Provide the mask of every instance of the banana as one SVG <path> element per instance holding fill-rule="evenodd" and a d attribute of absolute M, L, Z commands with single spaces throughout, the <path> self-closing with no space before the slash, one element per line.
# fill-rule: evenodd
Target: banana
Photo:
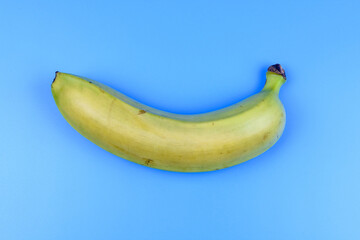
<path fill-rule="evenodd" d="M 281 137 L 285 124 L 285 110 L 278 96 L 280 88 L 286 80 L 285 71 L 278 63 L 269 67 L 266 76 L 266 83 L 262 91 L 234 105 L 215 111 L 203 114 L 185 115 L 170 113 L 149 107 L 134 100 L 98 82 L 85 78 L 61 72 L 56 72 L 56 76 L 51 86 L 53 96 L 60 111 L 69 124 L 88 139 L 104 149 L 120 157 L 146 166 L 165 170 L 181 172 L 200 172 L 218 170 L 238 164 L 253 158 L 266 151 Z"/>

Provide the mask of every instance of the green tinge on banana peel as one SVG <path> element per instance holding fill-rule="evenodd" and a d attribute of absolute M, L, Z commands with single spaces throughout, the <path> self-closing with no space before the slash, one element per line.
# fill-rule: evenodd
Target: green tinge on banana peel
<path fill-rule="evenodd" d="M 200 172 L 218 170 L 244 162 L 255 157 L 269 149 L 281 137 L 285 124 L 285 110 L 278 96 L 279 90 L 286 79 L 285 72 L 278 63 L 269 67 L 266 77 L 266 83 L 262 91 L 234 105 L 215 111 L 203 114 L 185 115 L 170 113 L 149 107 L 134 100 L 102 84 L 92 80 L 61 72 L 56 72 L 56 76 L 51 86 L 53 96 L 60 111 L 69 124 L 88 139 L 108 151 L 120 157 L 146 166 L 165 170 L 183 172 Z"/>

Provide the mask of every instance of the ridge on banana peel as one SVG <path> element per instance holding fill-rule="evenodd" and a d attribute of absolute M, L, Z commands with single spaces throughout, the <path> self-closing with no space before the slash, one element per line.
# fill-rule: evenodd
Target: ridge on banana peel
<path fill-rule="evenodd" d="M 266 76 L 266 83 L 262 91 L 234 105 L 215 111 L 201 114 L 185 115 L 170 113 L 153 108 L 140 103 L 102 84 L 95 81 L 66 73 L 56 72 L 56 76 L 51 86 L 53 96 L 60 111 L 69 124 L 88 139 L 104 149 L 120 157 L 146 166 L 165 170 L 183 172 L 200 172 L 217 170 L 236 165 L 251 159 L 266 151 L 281 137 L 285 124 L 285 110 L 278 96 L 279 89 L 286 80 L 285 72 L 279 63 L 269 67 Z"/>

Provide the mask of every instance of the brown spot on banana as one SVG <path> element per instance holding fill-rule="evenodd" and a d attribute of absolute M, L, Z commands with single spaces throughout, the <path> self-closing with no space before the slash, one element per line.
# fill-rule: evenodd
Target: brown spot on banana
<path fill-rule="evenodd" d="M 153 165 L 154 161 L 155 160 L 144 158 L 145 162 L 143 163 L 147 166 L 149 166 Z"/>
<path fill-rule="evenodd" d="M 147 112 L 144 110 L 139 110 L 138 115 L 145 114 Z"/>
<path fill-rule="evenodd" d="M 270 132 L 266 132 L 263 136 L 263 141 L 267 140 L 270 135 Z"/>

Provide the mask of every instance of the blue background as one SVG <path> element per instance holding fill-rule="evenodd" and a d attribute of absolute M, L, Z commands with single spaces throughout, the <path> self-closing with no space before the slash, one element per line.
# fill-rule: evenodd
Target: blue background
<path fill-rule="evenodd" d="M 126 240 L 199 239 L 216 240 L 231 239 L 294 239 L 360 239 L 360 126 L 359 100 L 360 36 L 360 1 L 354 1 L 224 1 L 131 1 L 0 1 L 0 65 L 1 99 L 0 178 L 0 239 L 9 240 L 32 239 L 40 240 L 65 239 L 122 239 Z M 266 67 L 277 62 L 282 64 L 289 78 L 281 90 L 280 97 L 287 111 L 287 124 L 283 135 L 277 144 L 264 154 L 241 165 L 215 172 L 190 174 L 169 172 L 144 167 L 119 158 L 99 148 L 72 129 L 59 112 L 51 95 L 50 85 L 56 70 L 84 76 L 105 83 L 150 106 L 176 113 L 201 113 L 225 107 L 259 91 L 264 86 Z"/>

